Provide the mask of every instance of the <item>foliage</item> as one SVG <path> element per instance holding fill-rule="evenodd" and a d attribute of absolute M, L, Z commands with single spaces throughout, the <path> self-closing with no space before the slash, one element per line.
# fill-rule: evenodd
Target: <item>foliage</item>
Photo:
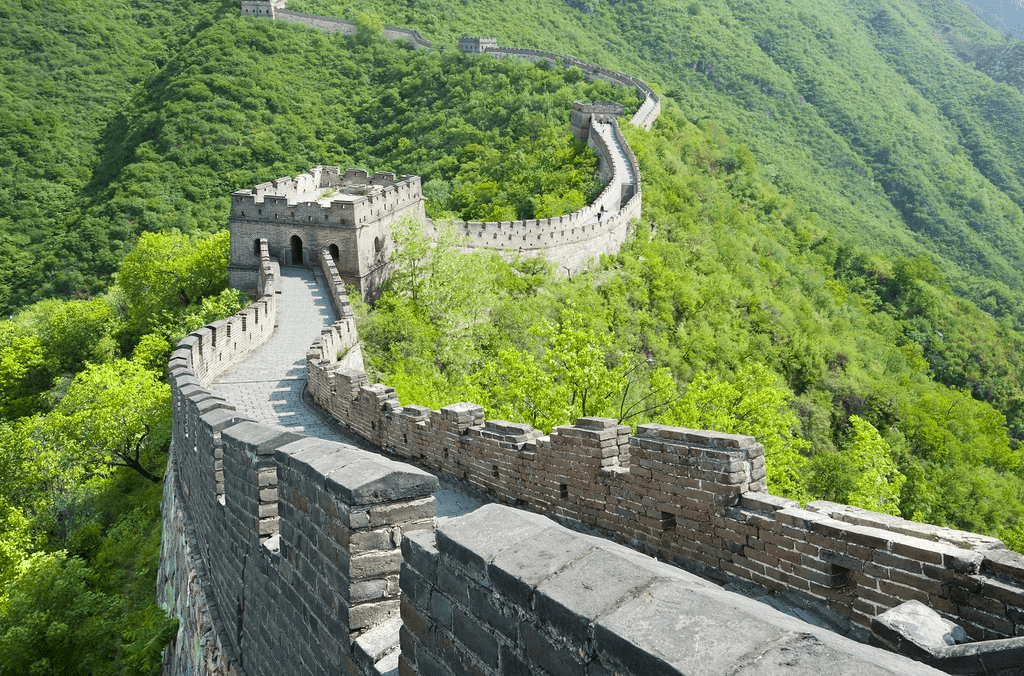
<path fill-rule="evenodd" d="M 846 452 L 850 455 L 853 465 L 857 470 L 851 491 L 846 503 L 877 512 L 899 515 L 899 497 L 905 478 L 894 463 L 889 445 L 872 425 L 858 416 L 850 416 L 852 435 Z"/>
<path fill-rule="evenodd" d="M 131 335 L 139 337 L 167 325 L 178 330 L 183 323 L 184 311 L 202 303 L 203 299 L 224 291 L 227 286 L 227 272 L 229 235 L 227 231 L 208 236 L 191 236 L 172 231 L 167 233 L 143 233 L 134 250 L 125 257 L 116 276 L 120 309 L 126 319 L 126 326 Z"/>
<path fill-rule="evenodd" d="M 88 580 L 88 568 L 83 562 L 62 552 L 34 554 L 22 563 L 17 575 L 0 599 L 0 673 L 13 675 L 32 674 L 61 674 L 102 673 L 108 664 L 115 646 L 111 639 L 113 629 L 110 617 L 114 603 L 107 595 L 92 588 Z"/>
<path fill-rule="evenodd" d="M 762 364 L 750 363 L 742 365 L 732 381 L 723 380 L 713 373 L 698 373 L 689 386 L 685 394 L 662 418 L 663 422 L 699 429 L 704 429 L 755 436 L 765 448 L 769 490 L 776 495 L 803 500 L 808 498 L 803 476 L 806 461 L 800 453 L 809 447 L 809 443 L 793 434 L 799 425 L 797 419 L 788 406 L 791 395 L 787 389 L 778 386 L 776 374 Z"/>
<path fill-rule="evenodd" d="M 158 379 L 157 374 L 130 360 L 121 359 L 107 364 L 91 365 L 77 376 L 44 426 L 46 436 L 68 451 L 87 472 L 104 468 L 127 467 L 156 483 L 160 480 L 158 465 L 163 464 L 153 460 L 154 452 L 166 450 L 170 435 L 170 387 Z"/>

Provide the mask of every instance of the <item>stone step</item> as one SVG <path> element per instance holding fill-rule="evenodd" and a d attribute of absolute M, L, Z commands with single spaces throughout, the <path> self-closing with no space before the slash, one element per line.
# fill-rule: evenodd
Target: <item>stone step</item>
<path fill-rule="evenodd" d="M 398 661 L 400 653 L 399 632 L 402 626 L 402 619 L 397 616 L 372 628 L 358 637 L 353 646 L 353 655 L 365 673 L 376 674 L 380 676 L 398 676 Z"/>

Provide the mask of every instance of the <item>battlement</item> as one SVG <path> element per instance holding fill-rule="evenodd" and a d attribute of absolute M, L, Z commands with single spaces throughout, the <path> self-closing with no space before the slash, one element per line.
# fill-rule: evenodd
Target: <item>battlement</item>
<path fill-rule="evenodd" d="M 267 266 L 266 296 L 242 313 L 199 330 L 178 344 L 169 365 L 174 419 L 171 456 L 164 485 L 164 529 L 158 594 L 182 621 L 179 635 L 165 661 L 172 674 L 279 674 L 291 671 L 377 676 L 397 668 L 408 674 L 584 673 L 588 665 L 629 676 L 686 671 L 708 663 L 705 651 L 693 651 L 679 633 L 699 632 L 722 668 L 744 663 L 732 648 L 738 639 L 724 628 L 742 627 L 746 644 L 776 646 L 779 666 L 819 674 L 840 660 L 863 674 L 927 674 L 929 668 L 796 621 L 767 606 L 723 592 L 709 582 L 605 540 L 574 533 L 546 518 L 494 504 L 438 526 L 433 496 L 439 481 L 427 472 L 379 455 L 254 421 L 208 390 L 209 381 L 254 348 L 246 333 L 267 337 L 277 318 L 272 266 Z M 661 538 L 708 512 L 722 518 L 737 507 L 778 506 L 769 495 L 745 505 L 750 492 L 764 486 L 763 450 L 752 438 L 651 425 L 630 436 L 629 428 L 600 418 L 583 418 L 545 435 L 522 424 L 485 420 L 480 406 L 459 403 L 436 411 L 399 404 L 390 387 L 365 385 L 365 373 L 341 366 L 343 357 L 313 349 L 309 360 L 322 365 L 322 380 L 310 371 L 310 388 L 330 388 L 351 416 L 350 423 L 397 455 L 429 453 L 428 463 L 440 462 L 483 491 L 510 496 L 521 494 L 556 518 L 576 520 L 581 511 L 606 514 L 610 524 L 631 521 L 638 542 Z M 352 318 L 341 286 L 331 293 L 345 323 Z M 604 509 L 610 495 L 600 487 L 611 486 L 616 508 Z M 643 484 L 640 493 L 630 488 L 631 476 Z M 655 605 L 635 602 L 639 591 Z M 680 617 L 697 624 L 681 630 Z"/>
<path fill-rule="evenodd" d="M 572 134 L 578 139 L 587 140 L 590 134 L 590 126 L 592 122 L 610 123 L 623 115 L 625 110 L 623 105 L 616 102 L 574 102 L 572 110 L 570 125 Z"/>
<path fill-rule="evenodd" d="M 421 185 L 419 176 L 405 175 L 398 179 L 393 172 L 378 172 L 371 176 L 365 170 L 347 169 L 343 175 L 337 167 L 319 166 L 295 177 L 284 177 L 232 193 L 231 220 L 275 220 L 302 223 L 314 222 L 353 227 L 393 210 L 399 209 L 422 200 Z"/>

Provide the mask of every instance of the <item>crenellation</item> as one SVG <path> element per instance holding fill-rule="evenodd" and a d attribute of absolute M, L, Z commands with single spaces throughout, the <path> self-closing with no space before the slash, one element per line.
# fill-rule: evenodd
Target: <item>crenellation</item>
<path fill-rule="evenodd" d="M 795 502 L 765 494 L 764 448 L 752 437 L 645 424 L 634 433 L 610 420 L 586 418 L 543 435 L 522 425 L 484 419 L 481 406 L 464 403 L 429 412 L 423 407 L 401 406 L 388 387 L 386 405 L 398 415 L 382 415 L 383 409 L 354 411 L 359 402 L 338 403 L 337 395 L 322 391 L 313 394 L 330 411 L 348 410 L 347 421 L 366 415 L 373 418 L 373 434 L 384 439 L 397 454 L 462 479 L 496 499 L 602 529 L 614 538 L 718 580 L 744 579 L 778 591 L 800 591 L 866 627 L 876 613 L 912 598 L 923 598 L 954 617 L 964 608 L 966 629 L 977 638 L 998 634 L 1012 624 L 1010 634 L 1024 634 L 1024 625 L 996 617 L 1010 618 L 1010 601 L 986 595 L 975 579 L 983 573 L 989 552 L 1002 552 L 998 540 L 919 524 L 830 503 L 813 503 L 802 509 Z M 996 556 L 988 566 L 1018 573 L 1023 570 L 1000 562 L 1024 560 L 1020 555 Z M 1004 596 L 1021 587 L 1004 583 L 990 587 Z M 970 586 L 974 590 L 963 594 L 946 579 Z M 311 373 L 322 366 L 308 364 Z"/>
<path fill-rule="evenodd" d="M 380 172 L 372 176 L 364 170 L 348 169 L 343 175 L 337 167 L 318 166 L 294 178 L 286 177 L 233 193 L 229 228 L 231 232 L 231 260 L 228 279 L 232 285 L 244 289 L 254 284 L 260 262 L 258 248 L 251 243 L 266 240 L 268 255 L 291 265 L 319 265 L 326 255 L 331 256 L 343 281 L 355 285 L 365 296 L 373 295 L 386 273 L 391 247 L 391 225 L 404 218 L 424 219 L 422 190 L 419 177 Z"/>

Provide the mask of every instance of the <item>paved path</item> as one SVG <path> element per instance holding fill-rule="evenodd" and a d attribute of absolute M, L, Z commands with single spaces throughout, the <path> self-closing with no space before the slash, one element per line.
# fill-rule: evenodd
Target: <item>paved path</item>
<path fill-rule="evenodd" d="M 318 285 L 311 269 L 295 267 L 282 268 L 278 324 L 271 338 L 240 365 L 223 375 L 213 383 L 212 390 L 260 422 L 278 425 L 314 436 L 341 441 L 363 448 L 368 447 L 361 439 L 337 429 L 328 423 L 324 413 L 307 407 L 302 400 L 302 392 L 306 382 L 305 356 L 308 349 L 320 334 L 322 328 L 336 321 L 335 312 L 328 297 Z"/>
<path fill-rule="evenodd" d="M 327 413 L 304 401 L 302 395 L 306 380 L 305 354 L 324 328 L 337 320 L 330 299 L 318 284 L 311 269 L 283 266 L 280 280 L 282 293 L 278 300 L 278 324 L 271 338 L 234 369 L 224 374 L 212 384 L 211 390 L 260 422 L 281 426 L 313 436 L 342 442 L 366 450 L 377 452 L 376 448 L 357 436 L 348 432 L 332 421 Z M 485 502 L 480 496 L 454 482 L 442 480 L 442 488 L 435 493 L 438 519 L 458 516 L 474 510 Z"/>

